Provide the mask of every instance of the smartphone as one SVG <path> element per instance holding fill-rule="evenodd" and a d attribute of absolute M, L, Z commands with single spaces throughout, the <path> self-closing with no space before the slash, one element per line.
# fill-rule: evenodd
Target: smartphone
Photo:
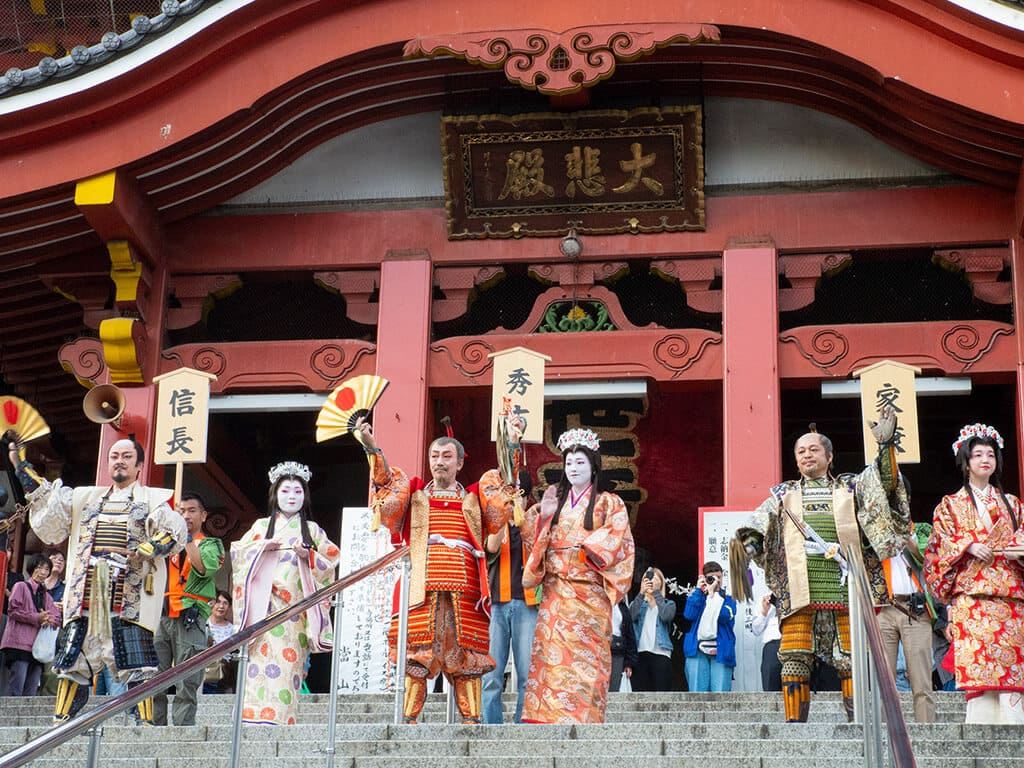
<path fill-rule="evenodd" d="M 654 575 L 654 571 L 653 567 L 649 567 L 644 574 L 644 578 L 647 580 L 653 580 Z"/>

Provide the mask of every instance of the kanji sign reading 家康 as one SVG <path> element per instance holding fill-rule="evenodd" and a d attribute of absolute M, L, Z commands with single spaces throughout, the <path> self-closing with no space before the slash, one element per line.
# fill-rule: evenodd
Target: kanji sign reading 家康
<path fill-rule="evenodd" d="M 442 143 L 449 239 L 562 235 L 570 229 L 587 234 L 631 233 L 700 230 L 705 227 L 702 113 L 699 105 L 614 111 L 442 117 Z"/>
<path fill-rule="evenodd" d="M 877 421 L 881 408 L 887 405 L 892 406 L 897 416 L 897 427 L 894 439 L 897 461 L 901 464 L 920 463 L 920 451 L 916 399 L 915 376 L 921 373 L 921 369 L 891 360 L 884 360 L 853 372 L 853 376 L 859 378 L 861 383 L 861 404 L 862 408 L 865 463 L 873 461 L 877 453 L 877 443 L 866 421 Z"/>
<path fill-rule="evenodd" d="M 503 407 L 503 400 L 508 399 L 512 414 L 520 416 L 525 424 L 522 441 L 536 443 L 543 442 L 544 377 L 545 363 L 552 358 L 522 347 L 515 347 L 487 355 L 493 360 L 491 440 L 497 439 L 497 421 Z"/>
<path fill-rule="evenodd" d="M 154 446 L 154 463 L 159 464 L 201 463 L 206 462 L 210 381 L 217 379 L 214 375 L 183 367 L 175 371 L 155 377 L 153 382 L 158 384 L 156 423 Z"/>

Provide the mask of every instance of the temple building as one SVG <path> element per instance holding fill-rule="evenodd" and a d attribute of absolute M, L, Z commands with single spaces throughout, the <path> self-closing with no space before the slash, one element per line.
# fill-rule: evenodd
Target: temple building
<path fill-rule="evenodd" d="M 315 518 L 336 533 L 340 508 L 366 502 L 367 462 L 351 436 L 317 444 L 314 423 L 323 398 L 348 377 L 375 372 L 391 382 L 373 413 L 377 438 L 392 463 L 423 474 L 427 447 L 446 417 L 469 451 L 462 477 L 468 484 L 496 462 L 490 435 L 494 353 L 520 346 L 546 356 L 544 443 L 527 446 L 528 464 L 543 484 L 558 473 L 557 436 L 567 426 L 589 426 L 602 436 L 605 474 L 629 505 L 642 558 L 686 582 L 696 573 L 699 508 L 753 508 L 782 477 L 795 475 L 791 445 L 812 421 L 834 441 L 841 471 L 863 465 L 862 412 L 853 374 L 887 359 L 916 370 L 919 463 L 906 463 L 915 519 L 927 520 L 940 496 L 960 484 L 949 447 L 964 422 L 993 423 L 1006 438 L 1006 489 L 1019 491 L 1024 365 L 1024 184 L 1024 2 L 981 0 L 676 0 L 488 3 L 445 0 L 89 0 L 0 0 L 0 394 L 14 394 L 38 408 L 53 433 L 30 450 L 36 465 L 75 484 L 104 480 L 106 447 L 130 432 L 152 451 L 159 376 L 184 367 L 212 375 L 207 458 L 184 466 L 184 484 L 208 497 L 210 531 L 230 541 L 266 511 L 267 467 L 286 458 L 310 464 Z M 80 408 L 85 392 L 104 383 L 120 387 L 126 404 L 118 425 L 91 423 Z M 148 483 L 173 485 L 173 467 L 150 465 Z"/>

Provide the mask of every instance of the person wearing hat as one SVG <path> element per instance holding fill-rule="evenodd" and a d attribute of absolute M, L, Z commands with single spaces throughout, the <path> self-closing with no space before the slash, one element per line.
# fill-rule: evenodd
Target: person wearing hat
<path fill-rule="evenodd" d="M 685 671 L 689 692 L 727 692 L 731 690 L 733 669 L 736 665 L 736 641 L 734 627 L 738 604 L 725 591 L 722 566 L 714 561 L 706 561 L 697 580 L 697 587 L 688 596 L 684 609 L 684 617 L 692 623 L 684 640 Z"/>
<path fill-rule="evenodd" d="M 890 602 L 881 562 L 903 551 L 910 529 L 909 492 L 896 465 L 896 415 L 891 406 L 881 408 L 878 422 L 870 425 L 879 448 L 877 456 L 860 474 L 831 475 L 833 452 L 831 440 L 813 429 L 796 440 L 794 454 L 801 478 L 776 485 L 745 526 L 740 527 L 730 545 L 730 570 L 734 594 L 745 600 L 751 599 L 747 570 L 750 558 L 765 570 L 766 585 L 776 595 L 781 635 L 779 658 L 782 663 L 782 682 L 785 718 L 789 722 L 806 722 L 809 713 L 811 676 L 817 662 L 834 667 L 838 673 L 848 720 L 853 718 L 853 694 L 848 597 L 849 566 L 845 555 L 851 550 L 866 571 L 876 606 Z"/>

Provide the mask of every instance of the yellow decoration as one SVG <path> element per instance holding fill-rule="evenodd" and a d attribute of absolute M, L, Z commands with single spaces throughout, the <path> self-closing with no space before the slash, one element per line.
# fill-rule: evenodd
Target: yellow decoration
<path fill-rule="evenodd" d="M 134 335 L 136 320 L 129 318 L 114 318 L 101 321 L 99 329 L 100 338 L 103 344 L 104 359 L 110 372 L 111 382 L 116 384 L 127 383 L 140 383 L 144 381 L 136 348 Z"/>
<path fill-rule="evenodd" d="M 33 13 L 37 15 L 46 15 L 47 12 L 46 7 L 45 0 L 30 0 L 30 7 Z"/>
<path fill-rule="evenodd" d="M 112 267 L 110 275 L 116 289 L 115 302 L 137 302 L 138 288 L 142 273 L 142 264 L 134 260 L 129 243 L 123 240 L 107 242 L 107 248 Z"/>
<path fill-rule="evenodd" d="M 116 171 L 111 171 L 80 181 L 76 184 L 75 195 L 75 205 L 108 205 L 113 202 L 116 178 Z"/>

